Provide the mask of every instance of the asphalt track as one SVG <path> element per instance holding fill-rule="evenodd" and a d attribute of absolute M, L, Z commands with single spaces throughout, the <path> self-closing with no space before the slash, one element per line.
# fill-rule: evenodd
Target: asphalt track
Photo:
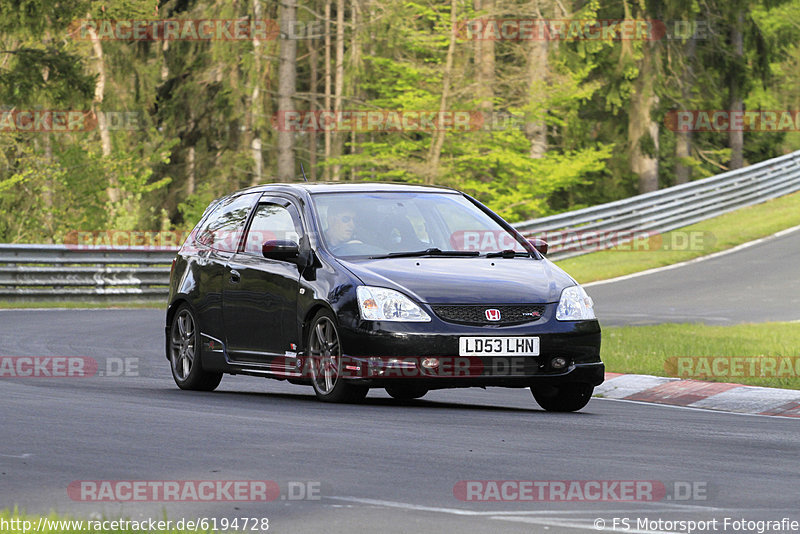
<path fill-rule="evenodd" d="M 130 372 L 121 376 L 0 378 L 0 508 L 17 506 L 34 515 L 54 511 L 84 518 L 172 519 L 269 517 L 269 532 L 598 532 L 594 523 L 602 519 L 606 532 L 686 532 L 689 525 L 662 521 L 717 520 L 694 532 L 757 532 L 758 523 L 749 526 L 723 521 L 800 519 L 798 495 L 800 480 L 800 425 L 793 419 L 739 415 L 594 398 L 579 414 L 553 414 L 540 411 L 527 390 L 481 389 L 432 392 L 422 400 L 402 404 L 375 390 L 361 406 L 318 404 L 309 388 L 249 377 L 225 377 L 216 393 L 181 392 L 173 384 L 163 352 L 161 310 L 0 310 L 0 356 L 82 356 L 96 359 L 102 372 L 128 361 Z M 260 502 L 90 502 L 72 499 L 66 490 L 71 483 L 84 480 L 102 481 L 229 480 L 268 480 L 276 482 L 285 498 L 292 482 L 319 488 L 319 499 Z M 468 480 L 588 481 L 649 481 L 666 489 L 667 496 L 622 502 L 598 502 L 592 499 L 548 502 L 467 502 L 457 499 L 453 486 Z M 696 487 L 697 495 L 686 500 L 676 488 Z"/>
<path fill-rule="evenodd" d="M 609 326 L 654 324 L 666 322 L 698 322 L 723 325 L 772 321 L 800 321 L 800 228 L 763 240 L 741 249 L 673 268 L 664 269 L 654 273 L 612 281 L 587 284 L 587 291 L 595 301 L 597 314 L 601 319 L 601 324 Z"/>

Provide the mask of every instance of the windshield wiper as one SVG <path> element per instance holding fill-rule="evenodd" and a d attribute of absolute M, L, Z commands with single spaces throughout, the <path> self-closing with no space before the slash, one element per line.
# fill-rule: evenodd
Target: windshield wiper
<path fill-rule="evenodd" d="M 438 248 L 434 247 L 423 250 L 416 251 L 394 252 L 379 256 L 374 256 L 370 258 L 373 259 L 405 257 L 438 256 L 452 256 L 475 257 L 480 255 L 479 251 L 442 250 Z"/>
<path fill-rule="evenodd" d="M 486 258 L 500 257 L 504 258 L 525 257 L 529 257 L 530 255 L 528 252 L 516 251 L 509 249 L 495 252 L 490 252 L 485 255 Z"/>

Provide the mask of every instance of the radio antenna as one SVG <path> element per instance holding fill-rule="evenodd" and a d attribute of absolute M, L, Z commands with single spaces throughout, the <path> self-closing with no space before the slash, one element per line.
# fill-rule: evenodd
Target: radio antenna
<path fill-rule="evenodd" d="M 305 173 L 302 162 L 300 162 L 301 169 L 305 182 L 308 182 L 308 180 Z"/>

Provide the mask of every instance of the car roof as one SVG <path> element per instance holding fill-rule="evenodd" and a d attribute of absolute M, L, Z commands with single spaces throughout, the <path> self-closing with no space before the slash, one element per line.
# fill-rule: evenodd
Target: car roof
<path fill-rule="evenodd" d="M 256 185 L 232 194 L 259 192 L 265 193 L 282 191 L 289 192 L 315 194 L 319 193 L 390 192 L 446 193 L 458 193 L 458 191 L 446 187 L 418 184 L 411 184 L 388 182 L 297 182 L 293 183 L 275 183 Z"/>

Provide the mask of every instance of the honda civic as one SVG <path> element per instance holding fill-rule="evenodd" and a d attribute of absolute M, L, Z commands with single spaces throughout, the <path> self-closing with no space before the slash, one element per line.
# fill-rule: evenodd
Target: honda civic
<path fill-rule="evenodd" d="M 458 191 L 441 187 L 382 183 L 300 183 L 262 185 L 236 192 L 212 202 L 179 251 L 172 265 L 166 323 L 166 354 L 176 384 L 184 390 L 215 390 L 224 374 L 261 376 L 312 387 L 318 400 L 332 402 L 359 402 L 371 388 L 382 388 L 395 399 L 416 399 L 435 389 L 474 387 L 530 388 L 536 402 L 547 411 L 574 411 L 583 408 L 604 378 L 604 365 L 599 356 L 601 332 L 591 299 L 577 282 L 546 258 L 547 244 L 526 238 L 479 201 Z"/>

